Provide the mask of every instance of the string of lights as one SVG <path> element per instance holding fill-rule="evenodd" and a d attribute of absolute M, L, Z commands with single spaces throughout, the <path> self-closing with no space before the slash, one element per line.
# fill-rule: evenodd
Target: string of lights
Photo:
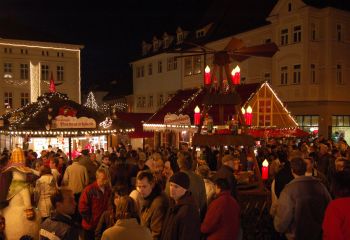
<path fill-rule="evenodd" d="M 89 92 L 86 102 L 84 105 L 84 106 L 92 109 L 96 111 L 100 110 L 99 109 L 99 107 L 97 103 L 94 95 L 93 92 Z"/>

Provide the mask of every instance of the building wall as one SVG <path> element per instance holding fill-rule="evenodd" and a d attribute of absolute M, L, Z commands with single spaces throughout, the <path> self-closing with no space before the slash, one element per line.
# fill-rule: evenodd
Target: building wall
<path fill-rule="evenodd" d="M 133 73 L 133 112 L 155 112 L 173 93 L 182 88 L 181 75 L 181 69 L 178 63 L 182 60 L 177 59 L 176 68 L 175 70 L 173 64 L 172 67 L 168 68 L 168 59 L 174 57 L 174 54 L 163 53 L 158 55 L 141 59 L 132 63 Z M 158 68 L 160 61 L 162 66 L 161 73 Z M 153 67 L 150 74 L 150 64 Z"/>
<path fill-rule="evenodd" d="M 25 41 L 19 40 L 0 39 L 0 114 L 4 114 L 6 98 L 11 92 L 12 96 L 12 110 L 21 107 L 21 97 L 28 98 L 29 103 L 37 100 L 37 96 L 49 91 L 49 82 L 52 74 L 56 84 L 61 84 L 56 87 L 56 91 L 66 93 L 70 99 L 80 103 L 81 99 L 80 92 L 80 50 L 83 46 L 63 44 L 42 42 Z M 48 66 L 48 76 L 46 80 L 41 80 L 41 68 L 42 64 Z M 61 72 L 63 77 L 62 81 L 57 80 L 57 72 Z"/>
<path fill-rule="evenodd" d="M 226 38 L 206 44 L 207 48 L 222 50 L 226 47 L 232 37 L 241 38 L 246 46 L 259 45 L 270 41 L 278 44 L 279 50 L 272 58 L 252 57 L 240 63 L 236 62 L 231 63 L 230 70 L 238 64 L 241 69 L 241 83 L 251 83 L 269 81 L 279 97 L 285 104 L 292 115 L 299 116 L 317 115 L 319 120 L 319 132 L 328 137 L 333 115 L 350 115 L 350 100 L 349 96 L 350 84 L 350 12 L 327 7 L 320 9 L 308 6 L 301 0 L 290 1 L 280 0 L 266 19 L 271 23 L 264 26 Z M 201 61 L 202 71 L 198 74 L 185 75 L 185 58 L 179 58 L 177 71 L 173 73 L 174 81 L 178 83 L 171 86 L 175 91 L 177 87 L 184 89 L 202 86 L 203 82 L 204 62 L 210 66 L 213 58 L 211 54 L 206 54 L 206 62 L 202 56 Z M 287 37 L 288 43 L 282 41 L 283 29 L 288 29 Z M 145 86 L 138 83 L 134 77 L 134 90 Z M 288 77 L 287 82 L 282 82 L 282 72 L 287 72 Z M 152 91 L 163 91 L 157 86 L 152 86 Z M 154 55 L 153 60 L 164 55 Z M 155 111 L 157 107 L 153 107 L 150 111 Z M 294 75 L 301 77 L 294 80 Z M 287 66 L 287 70 L 281 69 Z M 149 82 L 156 81 L 148 79 Z M 139 93 L 135 90 L 134 94 Z"/>

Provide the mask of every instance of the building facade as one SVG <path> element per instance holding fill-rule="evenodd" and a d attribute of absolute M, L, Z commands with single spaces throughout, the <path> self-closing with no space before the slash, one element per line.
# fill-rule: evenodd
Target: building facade
<path fill-rule="evenodd" d="M 241 84 L 268 81 L 295 118 L 301 128 L 311 131 L 316 131 L 325 136 L 337 136 L 345 135 L 346 139 L 350 140 L 350 99 L 348 95 L 350 87 L 350 12 L 330 7 L 319 8 L 307 5 L 301 0 L 279 0 L 266 19 L 269 23 L 263 26 L 213 41 L 208 41 L 203 44 L 207 49 L 224 50 L 227 45 L 233 37 L 241 39 L 247 47 L 272 42 L 277 44 L 279 50 L 272 58 L 252 57 L 242 62 L 232 62 L 231 69 L 238 64 L 241 69 Z M 134 106 L 134 112 L 154 112 L 162 102 L 151 107 L 147 104 L 148 96 L 156 96 L 157 92 L 170 92 L 180 89 L 185 89 L 202 86 L 205 65 L 211 66 L 213 54 L 195 55 L 185 51 L 177 55 L 177 68 L 171 71 L 166 71 L 163 76 L 155 74 L 148 74 L 149 63 L 165 62 L 168 57 L 174 57 L 174 53 L 168 54 L 164 49 L 167 45 L 163 35 L 163 48 L 156 50 L 154 38 L 152 44 L 143 43 L 143 56 L 140 60 L 133 62 Z M 216 26 L 210 24 L 190 32 L 183 31 L 179 28 L 173 38 L 173 49 L 184 40 L 189 39 L 193 41 L 199 41 L 208 34 L 214 32 L 209 29 Z"/>
<path fill-rule="evenodd" d="M 49 91 L 50 80 L 53 79 L 55 83 L 57 91 L 67 94 L 70 99 L 79 103 L 81 102 L 81 93 L 80 87 L 81 81 L 80 58 L 80 51 L 84 46 L 67 44 L 44 42 L 30 41 L 7 39 L 0 39 L 0 87 L 0 114 L 23 106 L 31 102 L 35 102 L 38 96 Z"/>

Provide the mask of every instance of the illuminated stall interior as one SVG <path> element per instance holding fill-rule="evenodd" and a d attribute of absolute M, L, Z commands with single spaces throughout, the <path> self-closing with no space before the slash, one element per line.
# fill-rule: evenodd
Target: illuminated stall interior
<path fill-rule="evenodd" d="M 88 107 L 79 104 L 68 99 L 67 95 L 56 92 L 50 92 L 38 97 L 37 101 L 5 114 L 0 117 L 0 149 L 6 148 L 11 149 L 16 145 L 23 146 L 24 149 L 32 149 L 39 153 L 42 149 L 47 149 L 48 145 L 62 149 L 66 153 L 72 153 L 81 149 L 87 149 L 92 150 L 103 147 L 107 149 L 109 145 L 109 140 L 112 134 L 126 134 L 133 131 L 132 125 L 119 119 L 112 119 L 104 114 Z"/>

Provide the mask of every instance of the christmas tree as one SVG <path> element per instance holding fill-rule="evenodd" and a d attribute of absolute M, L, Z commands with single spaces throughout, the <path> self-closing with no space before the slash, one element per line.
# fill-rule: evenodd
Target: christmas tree
<path fill-rule="evenodd" d="M 93 92 L 89 92 L 86 103 L 83 105 L 89 108 L 94 109 L 96 111 L 98 111 L 99 107 L 94 96 Z"/>

